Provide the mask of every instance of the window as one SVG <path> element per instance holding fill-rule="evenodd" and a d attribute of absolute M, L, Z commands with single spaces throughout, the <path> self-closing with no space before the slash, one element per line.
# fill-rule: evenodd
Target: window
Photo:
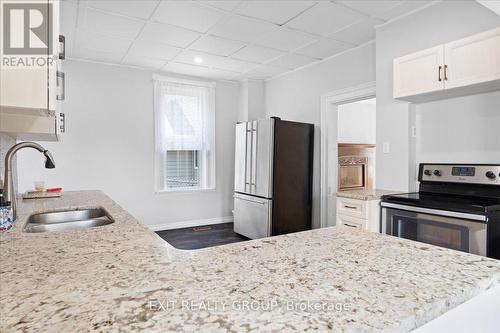
<path fill-rule="evenodd" d="M 215 109 L 215 83 L 180 80 L 154 76 L 155 117 L 156 175 L 156 192 L 169 191 L 215 189 L 215 156 L 214 143 Z"/>

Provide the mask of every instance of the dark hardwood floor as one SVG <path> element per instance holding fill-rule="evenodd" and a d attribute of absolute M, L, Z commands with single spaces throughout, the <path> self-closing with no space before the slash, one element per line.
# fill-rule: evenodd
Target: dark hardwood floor
<path fill-rule="evenodd" d="M 212 225 L 178 229 L 159 231 L 157 233 L 160 237 L 176 248 L 186 250 L 190 250 L 216 246 L 248 240 L 249 239 L 233 232 L 233 223 L 224 223 L 220 224 Z"/>

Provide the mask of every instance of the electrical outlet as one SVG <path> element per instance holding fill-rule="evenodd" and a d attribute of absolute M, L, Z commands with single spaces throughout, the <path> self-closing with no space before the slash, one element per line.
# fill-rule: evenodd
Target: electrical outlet
<path fill-rule="evenodd" d="M 383 153 L 387 154 L 390 153 L 390 143 L 388 142 L 384 142 L 383 145 Z"/>
<path fill-rule="evenodd" d="M 411 136 L 415 138 L 417 137 L 417 130 L 416 126 L 412 126 L 411 129 Z"/>

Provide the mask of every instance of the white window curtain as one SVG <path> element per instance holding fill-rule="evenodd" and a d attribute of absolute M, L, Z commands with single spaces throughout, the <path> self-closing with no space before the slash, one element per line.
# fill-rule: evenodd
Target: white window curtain
<path fill-rule="evenodd" d="M 160 78 L 154 78 L 155 100 L 156 152 L 165 152 L 169 150 L 186 150 L 209 151 L 212 149 L 214 136 L 215 108 L 215 83 L 189 83 L 171 81 Z"/>

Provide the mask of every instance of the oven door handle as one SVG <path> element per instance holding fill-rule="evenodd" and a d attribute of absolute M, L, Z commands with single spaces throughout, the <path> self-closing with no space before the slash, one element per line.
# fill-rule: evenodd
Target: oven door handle
<path fill-rule="evenodd" d="M 381 206 L 384 208 L 390 208 L 399 209 L 412 212 L 423 213 L 434 215 L 450 217 L 459 218 L 478 221 L 487 222 L 487 217 L 483 215 L 465 213 L 449 211 L 427 208 L 410 206 L 385 202 L 381 202 Z"/>

